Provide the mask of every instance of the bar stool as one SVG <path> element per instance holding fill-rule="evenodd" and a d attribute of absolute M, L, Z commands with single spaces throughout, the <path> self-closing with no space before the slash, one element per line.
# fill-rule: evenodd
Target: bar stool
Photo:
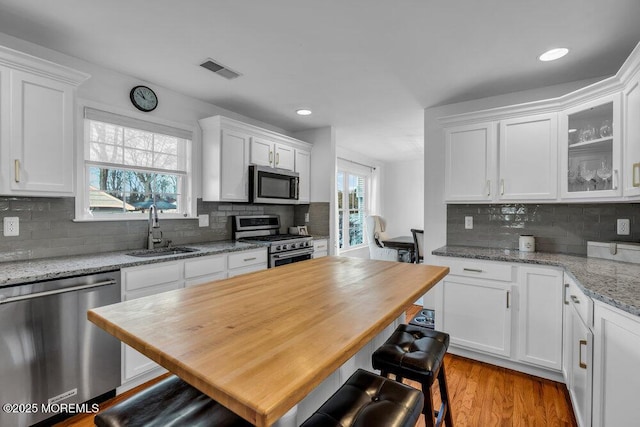
<path fill-rule="evenodd" d="M 388 377 L 390 373 L 395 375 L 396 381 L 402 382 L 403 377 L 421 383 L 424 399 L 423 412 L 425 416 L 426 427 L 442 426 L 443 420 L 447 427 L 453 427 L 448 391 L 446 381 L 444 363 L 444 357 L 449 344 L 449 335 L 445 333 L 436 331 L 419 326 L 402 324 L 398 327 L 387 341 L 373 353 L 372 360 L 373 368 L 381 371 L 382 377 Z M 442 403 L 435 419 L 432 395 L 432 385 L 437 377 Z"/>
<path fill-rule="evenodd" d="M 424 402 L 423 393 L 416 389 L 364 370 L 358 369 L 316 412 L 299 427 L 414 427 L 420 415 Z"/>
<path fill-rule="evenodd" d="M 173 375 L 165 379 L 102 412 L 98 413 L 94 418 L 95 425 L 99 427 L 151 427 L 178 426 L 253 427 L 253 425 L 202 393 L 176 376 Z"/>

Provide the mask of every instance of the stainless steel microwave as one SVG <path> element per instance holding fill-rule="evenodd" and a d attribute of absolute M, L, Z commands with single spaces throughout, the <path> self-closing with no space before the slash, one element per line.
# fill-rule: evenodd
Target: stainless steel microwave
<path fill-rule="evenodd" d="M 249 165 L 249 193 L 250 201 L 254 203 L 293 204 L 298 201 L 299 195 L 299 173 L 287 170 L 255 165 Z"/>

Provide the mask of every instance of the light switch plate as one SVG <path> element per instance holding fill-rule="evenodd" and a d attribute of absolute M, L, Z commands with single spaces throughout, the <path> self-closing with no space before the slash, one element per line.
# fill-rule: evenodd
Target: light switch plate
<path fill-rule="evenodd" d="M 305 222 L 308 223 L 310 221 L 309 214 L 307 211 L 305 214 Z"/>
<path fill-rule="evenodd" d="M 3 221 L 4 229 L 4 236 L 19 236 L 19 217 L 4 217 Z"/>
<path fill-rule="evenodd" d="M 473 229 L 473 217 L 471 216 L 465 216 L 465 229 Z"/>
<path fill-rule="evenodd" d="M 208 227 L 209 225 L 209 215 L 207 214 L 202 214 L 198 216 L 199 223 L 199 227 Z"/>

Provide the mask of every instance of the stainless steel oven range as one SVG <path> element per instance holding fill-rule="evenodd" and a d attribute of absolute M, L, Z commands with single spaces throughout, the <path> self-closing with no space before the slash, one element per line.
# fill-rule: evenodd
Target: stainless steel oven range
<path fill-rule="evenodd" d="M 268 247 L 269 261 L 269 268 L 279 266 L 309 259 L 311 259 L 313 254 L 313 238 L 310 236 L 286 234 L 280 234 L 280 219 L 278 215 L 239 215 L 234 217 L 233 226 L 234 239 L 247 242 L 263 244 Z"/>

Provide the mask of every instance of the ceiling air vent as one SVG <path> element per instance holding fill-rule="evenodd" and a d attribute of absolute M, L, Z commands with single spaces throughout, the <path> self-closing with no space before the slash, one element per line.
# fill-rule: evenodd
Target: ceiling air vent
<path fill-rule="evenodd" d="M 199 65 L 229 80 L 234 79 L 242 75 L 237 72 L 232 70 L 225 66 L 209 58 L 203 63 Z"/>

